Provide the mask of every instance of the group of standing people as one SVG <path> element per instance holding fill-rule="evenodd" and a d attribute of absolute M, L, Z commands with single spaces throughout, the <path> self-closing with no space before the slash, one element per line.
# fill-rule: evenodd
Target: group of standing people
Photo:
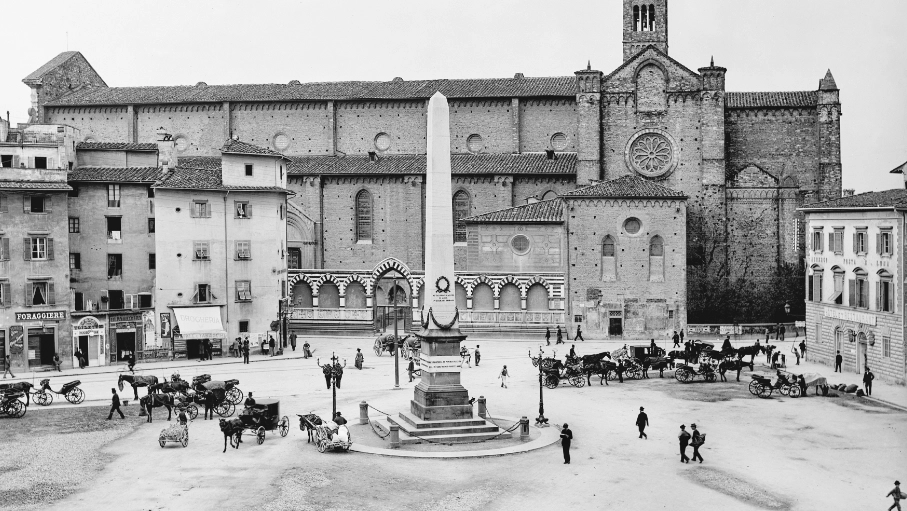
<path fill-rule="evenodd" d="M 680 431 L 678 436 L 679 440 L 681 458 L 680 459 L 681 463 L 689 463 L 690 459 L 686 454 L 686 450 L 688 446 L 693 446 L 693 461 L 699 460 L 700 464 L 704 461 L 698 449 L 705 443 L 705 435 L 699 432 L 695 423 L 691 423 L 692 433 L 688 432 L 685 425 L 680 425 Z"/>
<path fill-rule="evenodd" d="M 556 325 L 556 344 L 560 344 L 564 343 L 564 339 L 563 339 L 565 331 L 561 329 L 560 325 Z M 580 325 L 577 325 L 576 336 L 575 334 L 574 340 L 585 341 L 585 340 L 582 334 L 582 330 Z M 551 332 L 550 327 L 546 327 L 546 335 L 545 333 L 546 345 L 550 346 Z M 569 335 L 567 335 L 567 340 L 569 340 Z"/>

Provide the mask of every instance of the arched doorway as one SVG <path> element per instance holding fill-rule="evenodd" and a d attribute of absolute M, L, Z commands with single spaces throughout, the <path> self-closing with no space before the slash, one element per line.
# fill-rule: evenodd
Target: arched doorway
<path fill-rule="evenodd" d="M 861 332 L 858 334 L 857 343 L 856 371 L 859 375 L 863 373 L 867 365 L 868 351 L 867 338 L 865 333 Z"/>
<path fill-rule="evenodd" d="M 375 331 L 393 333 L 396 316 L 397 332 L 408 332 L 412 331 L 413 322 L 412 301 L 413 292 L 409 283 L 410 273 L 408 267 L 399 260 L 389 258 L 378 264 L 372 272 L 373 292 L 373 322 Z"/>

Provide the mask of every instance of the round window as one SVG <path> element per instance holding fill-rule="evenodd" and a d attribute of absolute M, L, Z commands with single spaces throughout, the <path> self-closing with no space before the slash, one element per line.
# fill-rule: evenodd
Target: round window
<path fill-rule="evenodd" d="M 559 151 L 563 151 L 567 146 L 567 139 L 564 133 L 559 132 L 554 134 L 551 138 L 551 145 L 552 149 Z"/>
<path fill-rule="evenodd" d="M 626 219 L 623 226 L 626 233 L 631 234 L 636 234 L 640 231 L 641 225 L 640 220 L 634 217 Z"/>
<path fill-rule="evenodd" d="M 374 142 L 375 146 L 378 151 L 385 151 L 389 149 L 391 144 L 391 140 L 390 136 L 386 133 L 383 132 L 376 135 Z"/>
<path fill-rule="evenodd" d="M 481 135 L 475 134 L 471 134 L 467 139 L 467 148 L 470 152 L 474 153 L 478 153 L 482 151 L 484 147 L 484 143 L 483 139 Z"/>
<path fill-rule="evenodd" d="M 276 150 L 281 151 L 286 150 L 289 146 L 290 140 L 287 134 L 279 133 L 274 136 L 273 143 Z"/>
<path fill-rule="evenodd" d="M 674 150 L 675 143 L 666 132 L 654 129 L 645 129 L 634 135 L 630 140 L 625 150 L 625 158 L 628 166 L 644 177 L 654 178 L 663 176 L 673 171 L 677 164 L 677 156 Z"/>
<path fill-rule="evenodd" d="M 182 136 L 177 136 L 174 141 L 174 146 L 176 150 L 181 152 L 186 150 L 189 146 L 189 142 L 186 138 Z"/>
<path fill-rule="evenodd" d="M 530 241 L 527 236 L 521 234 L 511 237 L 510 243 L 512 250 L 518 255 L 523 255 L 529 252 L 530 246 Z"/>

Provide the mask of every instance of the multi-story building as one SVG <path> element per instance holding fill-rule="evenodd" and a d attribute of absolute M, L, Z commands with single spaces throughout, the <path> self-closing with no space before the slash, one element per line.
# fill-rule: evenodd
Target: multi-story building
<path fill-rule="evenodd" d="M 294 231 L 292 282 L 310 286 L 312 306 L 297 307 L 298 326 L 315 327 L 320 322 L 364 326 L 381 316 L 379 286 L 365 281 L 366 301 L 352 317 L 318 304 L 340 304 L 352 274 L 378 281 L 391 266 L 401 274 L 415 274 L 424 270 L 424 191 L 427 99 L 438 90 L 450 100 L 453 206 L 459 218 L 515 207 L 528 197 L 547 198 L 598 182 L 635 174 L 687 196 L 687 243 L 688 307 L 691 322 L 771 319 L 790 297 L 777 297 L 779 267 L 799 264 L 804 255 L 801 205 L 841 197 L 840 121 L 841 107 L 838 88 L 830 71 L 816 83 L 786 92 L 726 92 L 726 68 L 710 64 L 692 70 L 668 55 L 668 0 L 622 0 L 623 30 L 623 58 L 607 73 L 587 67 L 558 76 L 485 79 L 406 80 L 271 84 L 108 87 L 79 52 L 65 52 L 27 76 L 37 120 L 78 126 L 85 142 L 154 142 L 161 128 L 174 136 L 175 154 L 185 168 L 218 166 L 221 141 L 234 136 L 288 155 Z M 563 311 L 571 327 L 588 300 L 569 291 Z M 731 278 L 749 292 L 747 308 L 725 298 Z M 467 258 L 465 240 L 456 239 L 456 269 L 462 271 Z M 415 300 L 415 288 L 406 297 Z"/>
<path fill-rule="evenodd" d="M 167 354 L 157 335 L 154 309 L 156 257 L 155 238 L 154 184 L 163 174 L 158 164 L 158 144 L 92 143 L 82 142 L 77 145 L 78 166 L 67 177 L 73 189 L 69 197 L 69 262 L 74 344 L 83 352 L 89 365 L 105 365 L 135 353 L 140 358 Z"/>
<path fill-rule="evenodd" d="M 907 219 L 907 189 L 894 189 L 888 191 L 863 193 L 814 204 L 800 209 L 806 214 L 807 246 L 806 309 L 807 353 L 808 359 L 834 366 L 836 354 L 842 354 L 842 371 L 861 373 L 869 366 L 878 379 L 903 384 L 907 381 L 907 364 L 905 360 L 905 312 L 907 308 L 907 295 L 904 284 L 905 230 Z"/>
<path fill-rule="evenodd" d="M 11 128 L 6 120 L 0 118 L 0 167 L 7 168 L 51 169 L 72 169 L 76 160 L 76 144 L 82 137 L 79 130 L 68 125 L 62 124 L 21 124 L 16 128 Z"/>
<path fill-rule="evenodd" d="M 271 322 L 277 320 L 280 303 L 285 296 L 287 257 L 287 159 L 278 152 L 229 138 L 221 149 L 221 159 L 204 161 L 205 166 L 179 165 L 164 175 L 153 187 L 155 196 L 157 283 L 155 310 L 159 317 L 160 335 L 166 345 L 172 341 L 174 356 L 193 358 L 199 356 L 201 342 L 210 340 L 215 357 L 225 352 L 224 339 L 249 336 L 253 343 L 271 331 Z"/>
<path fill-rule="evenodd" d="M 57 169 L 19 168 L 0 168 L 0 354 L 10 354 L 14 373 L 26 370 L 39 370 L 53 367 L 53 356 L 59 354 L 63 367 L 74 366 L 69 319 L 69 278 L 67 220 L 67 194 L 71 189 L 67 182 L 67 170 Z M 19 158 L 31 162 L 34 157 L 26 146 L 20 146 Z M 36 153 L 41 153 L 45 148 L 37 148 Z"/>

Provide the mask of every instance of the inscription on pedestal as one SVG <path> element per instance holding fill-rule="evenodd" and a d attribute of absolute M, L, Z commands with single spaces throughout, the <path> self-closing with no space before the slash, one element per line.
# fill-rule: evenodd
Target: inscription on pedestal
<path fill-rule="evenodd" d="M 420 353 L 420 365 L 423 372 L 433 373 L 442 372 L 450 373 L 455 372 L 459 373 L 461 370 L 462 358 L 458 356 L 431 356 L 424 353 Z"/>

